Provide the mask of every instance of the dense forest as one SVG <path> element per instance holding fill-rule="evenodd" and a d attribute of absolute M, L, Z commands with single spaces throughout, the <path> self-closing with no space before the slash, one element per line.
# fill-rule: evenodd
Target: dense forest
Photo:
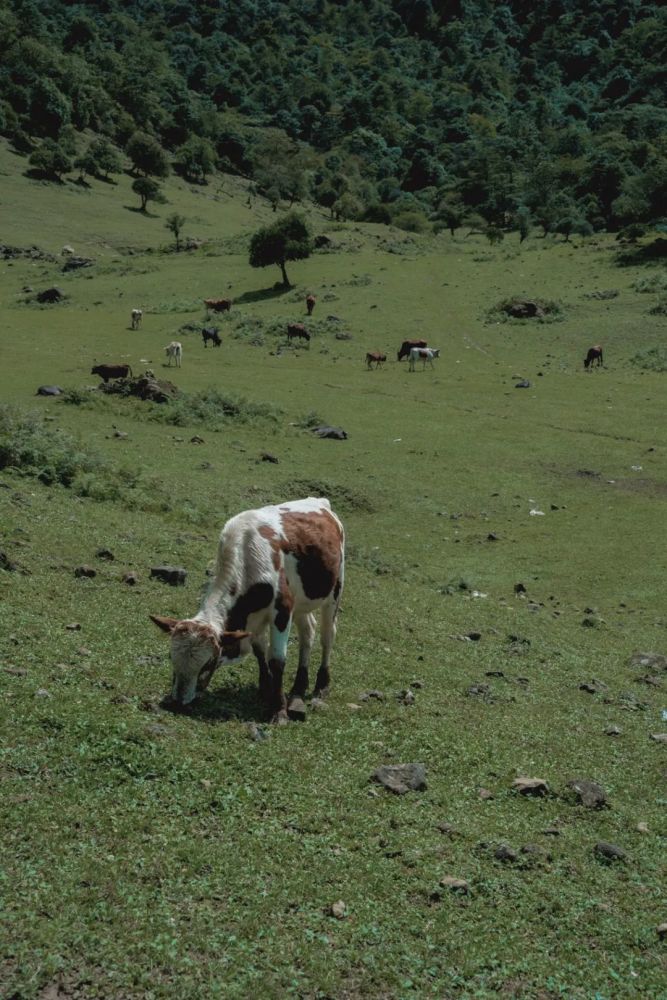
<path fill-rule="evenodd" d="M 245 175 L 275 205 L 313 198 L 337 217 L 396 223 L 406 229 L 471 225 L 501 238 L 506 229 L 576 234 L 660 224 L 667 202 L 667 9 L 659 2 L 600 0 L 325 0 L 109 0 L 75 3 L 53 0 L 0 0 L 0 130 L 43 176 L 110 176 L 129 159 L 140 190 L 158 196 L 158 182 L 172 167 L 197 184 L 219 169 Z"/>

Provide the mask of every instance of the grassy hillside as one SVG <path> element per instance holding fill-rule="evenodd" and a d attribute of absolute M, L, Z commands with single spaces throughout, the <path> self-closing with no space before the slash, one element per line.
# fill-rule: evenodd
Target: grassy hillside
<path fill-rule="evenodd" d="M 27 181 L 23 161 L 1 148 L 2 243 L 41 247 L 57 260 L 1 260 L 1 399 L 37 417 L 26 435 L 34 458 L 46 434 L 69 433 L 100 462 L 66 489 L 9 467 L 0 472 L 0 547 L 16 570 L 0 569 L 5 628 L 0 633 L 0 665 L 6 694 L 0 765 L 4 838 L 2 991 L 10 997 L 361 997 L 659 997 L 664 991 L 667 954 L 655 931 L 664 914 L 664 742 L 664 672 L 629 665 L 634 650 L 665 650 L 664 583 L 665 466 L 664 375 L 633 363 L 637 353 L 664 345 L 665 315 L 649 314 L 660 292 L 639 293 L 636 283 L 660 284 L 664 269 L 616 266 L 616 244 L 604 237 L 575 246 L 536 238 L 490 248 L 481 238 L 419 237 L 381 226 L 331 223 L 319 209 L 308 210 L 309 223 L 334 246 L 288 268 L 294 289 L 275 292 L 278 269 L 251 270 L 246 239 L 274 214 L 235 180 L 201 195 L 175 180 L 164 185 L 169 202 L 148 219 L 123 207 L 136 203 L 126 177 L 115 191 L 96 181 L 89 192 Z M 328 495 L 347 526 L 349 566 L 328 707 L 301 725 L 263 730 L 251 661 L 219 673 L 192 717 L 176 717 L 158 708 L 169 679 L 167 648 L 147 614 L 193 614 L 221 524 L 238 510 L 311 493 Z M 152 369 L 191 395 L 207 391 L 271 406 L 272 417 L 253 416 L 242 402 L 237 420 L 170 425 L 160 408 L 91 391 L 90 365 L 101 360 Z M 380 763 L 425 762 L 428 790 L 397 798 L 368 782 Z M 491 307 L 514 295 L 560 302 L 557 322 L 488 320 Z M 394 357 L 401 340 L 414 335 L 442 349 L 434 371 L 409 373 Z M 219 320 L 223 347 L 205 350 L 195 328 L 204 322 L 203 297 L 226 295 L 235 303 Z M 186 215 L 185 233 L 207 241 L 199 251 L 167 254 L 166 214 Z M 587 810 L 566 784 L 592 778 L 606 789 L 610 808 Z M 188 569 L 187 586 L 175 591 L 149 579 L 149 566 L 167 562 Z M 348 441 L 319 440 L 298 426 L 310 414 L 347 429 Z M 545 798 L 524 798 L 511 789 L 516 776 L 543 777 L 551 789 Z M 310 348 L 287 349 L 283 330 L 290 319 L 310 323 Z M 59 250 L 67 243 L 96 263 L 64 275 Z M 175 337 L 183 342 L 183 368 L 163 370 L 163 346 Z M 67 294 L 63 304 L 40 308 L 32 294 L 55 283 Z M 70 402 L 33 396 L 44 382 L 78 390 Z M 584 373 L 583 355 L 595 343 L 604 345 L 606 368 Z M 624 861 L 605 861 L 593 853 L 598 841 L 611 841 L 627 851 Z M 366 350 L 387 351 L 385 370 L 366 371 Z M 466 896 L 439 885 L 449 875 L 468 880 Z M 145 310 L 140 331 L 128 329 L 133 306 Z M 94 580 L 73 577 L 82 562 L 98 569 Z M 319 299 L 311 322 L 304 318 L 307 291 Z M 513 861 L 494 856 L 504 842 L 517 852 Z M 133 588 L 121 581 L 130 568 L 141 578 Z M 329 911 L 338 899 L 347 907 L 341 920 Z M 383 691 L 384 701 L 361 698 L 370 688 Z M 270 738 L 254 740 L 252 722 Z M 587 297 L 614 288 L 613 299 Z"/>

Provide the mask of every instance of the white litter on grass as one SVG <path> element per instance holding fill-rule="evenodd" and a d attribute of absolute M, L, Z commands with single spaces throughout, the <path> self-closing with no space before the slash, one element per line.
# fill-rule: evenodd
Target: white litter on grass
<path fill-rule="evenodd" d="M 544 516 L 544 512 L 535 508 L 532 508 L 528 513 L 532 516 Z"/>
<path fill-rule="evenodd" d="M 470 596 L 473 598 L 485 598 L 489 595 L 488 594 L 475 590 L 473 590 Z"/>
<path fill-rule="evenodd" d="M 631 468 L 632 471 L 642 471 L 643 467 L 639 465 L 632 465 Z"/>
<path fill-rule="evenodd" d="M 403 440 L 400 438 L 396 438 L 398 439 L 393 439 L 393 443 L 401 442 Z"/>

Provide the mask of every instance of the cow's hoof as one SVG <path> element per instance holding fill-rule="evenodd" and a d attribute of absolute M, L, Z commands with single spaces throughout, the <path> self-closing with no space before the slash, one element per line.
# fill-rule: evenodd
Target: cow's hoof
<path fill-rule="evenodd" d="M 306 707 L 304 701 L 299 697 L 294 697 L 289 702 L 287 711 L 290 719 L 294 721 L 305 721 L 306 717 Z"/>
<path fill-rule="evenodd" d="M 272 719 L 272 724 L 277 725 L 285 725 L 289 723 L 288 712 L 284 709 L 276 713 L 275 713 Z"/>

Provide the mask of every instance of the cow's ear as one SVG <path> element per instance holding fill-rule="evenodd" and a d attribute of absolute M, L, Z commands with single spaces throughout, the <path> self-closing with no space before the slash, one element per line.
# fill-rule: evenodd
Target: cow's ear
<path fill-rule="evenodd" d="M 244 630 L 236 630 L 232 631 L 226 631 L 222 632 L 219 638 L 220 643 L 223 648 L 227 645 L 231 645 L 245 638 L 251 637 L 252 633 Z"/>
<path fill-rule="evenodd" d="M 149 616 L 156 626 L 166 633 L 171 633 L 176 625 L 178 624 L 179 619 L 171 617 L 150 614 Z"/>

